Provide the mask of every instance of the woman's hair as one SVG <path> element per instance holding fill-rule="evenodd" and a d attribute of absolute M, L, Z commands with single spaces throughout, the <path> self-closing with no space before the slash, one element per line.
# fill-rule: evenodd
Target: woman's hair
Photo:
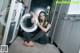
<path fill-rule="evenodd" d="M 39 14 L 38 18 L 39 22 L 43 22 L 42 21 L 40 17 L 41 17 L 40 14 L 43 13 L 44 13 L 45 19 L 43 25 L 44 26 L 48 20 L 48 18 L 47 14 L 43 11 L 42 10 Z"/>
<path fill-rule="evenodd" d="M 43 11 L 42 10 L 39 14 L 38 19 L 40 23 L 42 21 L 40 17 L 40 14 L 43 13 L 44 13 L 45 19 L 46 22 L 47 20 L 47 16 L 45 12 Z"/>

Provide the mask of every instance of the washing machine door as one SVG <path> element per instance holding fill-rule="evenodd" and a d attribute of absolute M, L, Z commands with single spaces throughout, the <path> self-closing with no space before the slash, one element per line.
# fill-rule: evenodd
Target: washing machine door
<path fill-rule="evenodd" d="M 38 26 L 37 27 L 38 19 L 37 18 L 33 19 L 35 20 L 33 24 L 31 21 L 31 19 L 34 17 L 32 15 L 28 13 L 28 14 L 23 15 L 20 21 L 20 25 L 22 29 L 26 32 L 32 32 L 36 30 Z"/>

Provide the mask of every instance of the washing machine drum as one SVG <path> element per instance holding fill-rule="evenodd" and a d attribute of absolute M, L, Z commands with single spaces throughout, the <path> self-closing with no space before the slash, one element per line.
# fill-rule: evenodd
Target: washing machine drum
<path fill-rule="evenodd" d="M 34 17 L 29 14 L 24 14 L 26 15 L 23 15 L 20 21 L 20 25 L 22 29 L 26 32 L 32 32 L 36 30 L 38 26 L 37 27 L 38 20 L 36 17 L 34 23 L 31 22 L 31 19 Z"/>

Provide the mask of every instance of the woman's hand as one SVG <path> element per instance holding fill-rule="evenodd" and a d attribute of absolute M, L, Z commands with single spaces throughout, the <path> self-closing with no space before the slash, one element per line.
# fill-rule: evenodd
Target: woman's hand
<path fill-rule="evenodd" d="M 30 13 L 32 17 L 31 22 L 34 23 L 38 17 L 36 14 L 31 11 Z"/>
<path fill-rule="evenodd" d="M 37 25 L 39 26 L 40 24 L 38 21 Z"/>
<path fill-rule="evenodd" d="M 45 28 L 38 22 L 37 24 L 42 31 L 46 32 L 51 28 L 51 24 L 49 24 L 48 23 L 47 28 Z"/>
<path fill-rule="evenodd" d="M 35 21 L 34 16 L 31 20 L 32 23 L 36 22 Z"/>
<path fill-rule="evenodd" d="M 34 13 L 31 11 L 30 13 L 33 17 L 38 18 L 38 16 Z"/>

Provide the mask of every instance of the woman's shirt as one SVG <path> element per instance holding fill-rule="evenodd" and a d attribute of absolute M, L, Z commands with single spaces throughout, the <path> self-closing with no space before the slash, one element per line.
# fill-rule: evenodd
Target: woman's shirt
<path fill-rule="evenodd" d="M 44 28 L 48 28 L 47 27 L 50 22 L 48 19 L 47 22 L 46 20 L 44 24 L 44 22 L 40 22 L 40 23 Z M 40 31 L 42 30 L 38 27 L 34 32 L 30 32 L 36 34 Z M 49 31 L 48 29 L 47 33 Z"/>

